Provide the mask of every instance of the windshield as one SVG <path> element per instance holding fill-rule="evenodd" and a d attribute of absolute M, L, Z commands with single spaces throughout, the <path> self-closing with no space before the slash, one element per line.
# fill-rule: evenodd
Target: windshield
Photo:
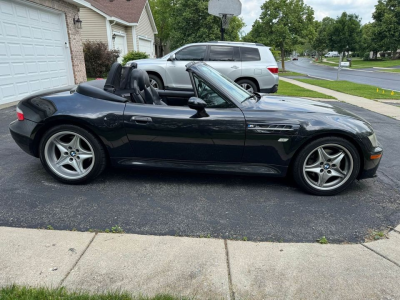
<path fill-rule="evenodd" d="M 241 103 L 253 96 L 254 95 L 248 92 L 232 80 L 226 76 L 220 73 L 214 69 L 205 64 L 197 64 L 196 67 L 203 75 L 208 77 L 212 82 L 216 86 L 230 95 L 237 101 Z"/>

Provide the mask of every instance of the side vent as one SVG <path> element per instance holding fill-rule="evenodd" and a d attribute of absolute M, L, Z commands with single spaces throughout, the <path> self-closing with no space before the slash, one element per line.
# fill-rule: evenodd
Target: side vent
<path fill-rule="evenodd" d="M 299 130 L 299 125 L 279 124 L 249 124 L 248 123 L 247 128 L 248 129 L 255 133 L 272 134 L 283 134 L 290 135 L 297 134 L 298 128 Z"/>

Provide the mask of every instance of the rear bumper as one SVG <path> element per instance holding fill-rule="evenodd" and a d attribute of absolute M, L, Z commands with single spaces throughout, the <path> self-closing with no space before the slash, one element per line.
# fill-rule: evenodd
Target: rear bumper
<path fill-rule="evenodd" d="M 370 152 L 366 158 L 364 160 L 364 167 L 362 171 L 360 173 L 358 177 L 359 180 L 376 177 L 376 173 L 380 163 L 382 157 L 381 157 L 377 159 L 373 159 L 369 158 L 373 155 L 376 155 L 383 154 L 383 150 L 381 146 L 377 146 L 374 150 Z"/>
<path fill-rule="evenodd" d="M 12 137 L 19 147 L 24 151 L 29 154 L 33 156 L 38 156 L 33 138 L 33 134 L 38 125 L 39 124 L 25 119 L 24 121 L 20 121 L 16 120 L 9 125 L 9 129 Z"/>
<path fill-rule="evenodd" d="M 260 92 L 263 93 L 276 93 L 278 90 L 278 84 L 275 85 L 271 88 L 264 89 L 260 89 Z"/>

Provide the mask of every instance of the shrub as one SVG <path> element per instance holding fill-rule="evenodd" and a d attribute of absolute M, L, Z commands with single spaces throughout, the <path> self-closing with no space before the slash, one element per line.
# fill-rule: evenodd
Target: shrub
<path fill-rule="evenodd" d="M 87 76 L 95 78 L 102 77 L 106 77 L 109 70 L 114 62 L 116 62 L 119 56 L 119 50 L 109 50 L 107 44 L 99 41 L 87 41 L 83 43 L 84 57 L 85 61 Z"/>
<path fill-rule="evenodd" d="M 370 59 L 370 52 L 365 52 L 363 58 L 364 61 L 369 61 Z"/>
<path fill-rule="evenodd" d="M 129 51 L 123 58 L 122 65 L 124 65 L 129 61 L 142 59 L 146 59 L 149 58 L 148 54 L 144 52 L 134 51 Z"/>

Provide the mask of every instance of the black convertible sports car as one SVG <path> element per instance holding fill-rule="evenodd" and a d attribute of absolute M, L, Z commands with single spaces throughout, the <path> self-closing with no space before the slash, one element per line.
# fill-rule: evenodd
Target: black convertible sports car
<path fill-rule="evenodd" d="M 193 91 L 156 90 L 151 87 L 147 73 L 133 66 L 125 68 L 115 63 L 106 80 L 98 80 L 80 84 L 76 89 L 65 91 L 50 91 L 44 94 L 32 95 L 19 103 L 17 109 L 17 120 L 10 124 L 10 130 L 14 139 L 23 150 L 40 159 L 45 169 L 58 180 L 67 183 L 80 183 L 91 180 L 100 174 L 107 165 L 140 168 L 160 168 L 199 171 L 231 172 L 284 177 L 289 172 L 301 188 L 310 193 L 320 195 L 332 195 L 344 190 L 356 179 L 374 177 L 383 152 L 369 123 L 354 114 L 328 104 L 290 97 L 251 94 L 204 63 L 191 63 L 186 66 L 193 85 Z"/>

